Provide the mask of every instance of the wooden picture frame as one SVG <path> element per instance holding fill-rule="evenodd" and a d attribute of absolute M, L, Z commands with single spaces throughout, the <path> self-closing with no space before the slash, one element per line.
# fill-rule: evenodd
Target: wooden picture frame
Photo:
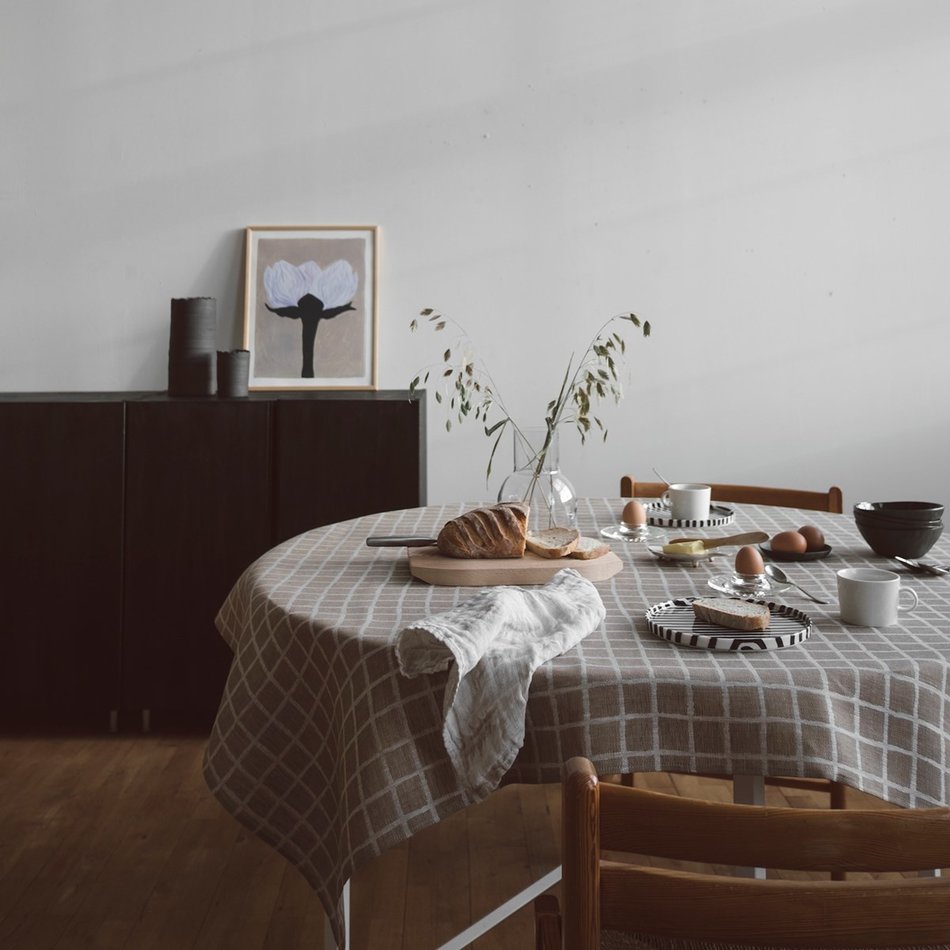
<path fill-rule="evenodd" d="M 244 349 L 250 350 L 249 390 L 373 390 L 377 389 L 378 289 L 378 226 L 309 226 L 246 227 Z"/>

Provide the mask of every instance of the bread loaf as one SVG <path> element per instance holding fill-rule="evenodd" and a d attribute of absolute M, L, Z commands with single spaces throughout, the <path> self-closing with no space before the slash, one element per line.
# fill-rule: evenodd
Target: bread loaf
<path fill-rule="evenodd" d="M 725 597 L 716 598 L 697 598 L 692 604 L 694 613 L 697 618 L 736 630 L 747 631 L 763 631 L 769 626 L 771 615 L 768 607 L 762 604 Z"/>
<path fill-rule="evenodd" d="M 518 558 L 524 555 L 529 506 L 521 503 L 503 503 L 498 505 L 473 509 L 446 523 L 438 534 L 437 545 L 440 555 L 456 558 Z"/>
<path fill-rule="evenodd" d="M 527 536 L 526 543 L 529 550 L 540 556 L 553 559 L 567 556 L 576 548 L 580 539 L 580 532 L 575 528 L 568 528 L 552 527 L 535 533 L 529 532 Z"/>

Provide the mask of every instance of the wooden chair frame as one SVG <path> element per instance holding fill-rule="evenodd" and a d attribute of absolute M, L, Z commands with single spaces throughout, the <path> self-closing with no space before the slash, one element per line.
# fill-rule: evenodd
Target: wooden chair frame
<path fill-rule="evenodd" d="M 808 871 L 919 871 L 945 864 L 950 854 L 950 808 L 835 811 L 734 805 L 683 798 L 600 782 L 590 761 L 575 757 L 564 766 L 562 782 L 562 915 L 559 919 L 550 897 L 536 903 L 537 948 L 585 950 L 600 948 L 601 928 L 706 942 L 810 948 L 905 947 L 950 942 L 950 878 L 902 878 L 847 880 L 759 880 L 604 861 L 603 850 L 713 864 L 756 865 Z"/>
<path fill-rule="evenodd" d="M 711 496 L 714 500 L 727 502 L 777 506 L 838 513 L 843 513 L 843 495 L 840 487 L 832 486 L 825 492 L 754 486 L 710 483 L 712 491 Z M 623 475 L 620 484 L 620 497 L 639 498 L 652 498 L 661 496 L 669 486 L 661 482 L 637 482 L 633 475 Z"/>

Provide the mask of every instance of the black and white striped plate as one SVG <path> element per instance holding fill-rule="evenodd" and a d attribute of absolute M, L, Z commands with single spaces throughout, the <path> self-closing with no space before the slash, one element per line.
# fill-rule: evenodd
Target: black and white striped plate
<path fill-rule="evenodd" d="M 698 528 L 722 526 L 733 523 L 735 516 L 735 510 L 731 507 L 720 504 L 711 504 L 709 517 L 704 519 L 674 519 L 668 506 L 658 499 L 645 505 L 648 524 L 656 526 L 683 528 L 691 527 Z"/>
<path fill-rule="evenodd" d="M 809 638 L 813 629 L 810 616 L 795 608 L 763 600 L 755 602 L 767 605 L 772 615 L 769 626 L 766 631 L 740 632 L 695 617 L 692 606 L 695 596 L 675 599 L 654 605 L 647 611 L 646 617 L 650 631 L 657 636 L 680 646 L 723 651 L 757 651 L 779 649 L 800 643 Z"/>

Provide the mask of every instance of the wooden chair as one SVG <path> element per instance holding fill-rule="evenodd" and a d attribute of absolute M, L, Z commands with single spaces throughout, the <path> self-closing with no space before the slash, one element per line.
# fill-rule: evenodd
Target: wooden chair
<path fill-rule="evenodd" d="M 776 506 L 839 513 L 843 513 L 843 495 L 840 487 L 832 486 L 826 492 L 727 484 L 711 484 L 713 499 L 726 502 Z M 845 787 L 839 783 L 823 779 L 792 777 L 766 777 L 766 783 L 778 786 L 828 792 L 831 796 L 830 803 L 832 808 L 845 808 Z M 652 498 L 661 496 L 668 486 L 665 482 L 637 482 L 632 474 L 622 476 L 620 483 L 620 497 Z"/>
<path fill-rule="evenodd" d="M 834 485 L 826 492 L 773 488 L 754 486 L 710 483 L 712 491 L 711 496 L 713 500 L 728 502 L 778 506 L 836 513 L 843 513 L 843 496 L 840 488 Z M 632 475 L 623 475 L 620 484 L 620 497 L 639 498 L 653 498 L 661 496 L 669 486 L 660 482 L 637 482 Z"/>
<path fill-rule="evenodd" d="M 619 852 L 707 864 L 758 865 L 801 871 L 913 872 L 945 864 L 950 854 L 950 808 L 832 811 L 723 804 L 683 798 L 600 782 L 588 759 L 574 757 L 564 766 L 562 784 L 562 902 L 547 894 L 535 901 L 537 950 L 592 950 L 603 947 L 643 947 L 631 934 L 662 939 L 675 947 L 679 940 L 719 945 L 827 948 L 890 948 L 950 944 L 950 878 L 899 877 L 849 880 L 760 880 L 604 860 L 603 851 Z"/>

